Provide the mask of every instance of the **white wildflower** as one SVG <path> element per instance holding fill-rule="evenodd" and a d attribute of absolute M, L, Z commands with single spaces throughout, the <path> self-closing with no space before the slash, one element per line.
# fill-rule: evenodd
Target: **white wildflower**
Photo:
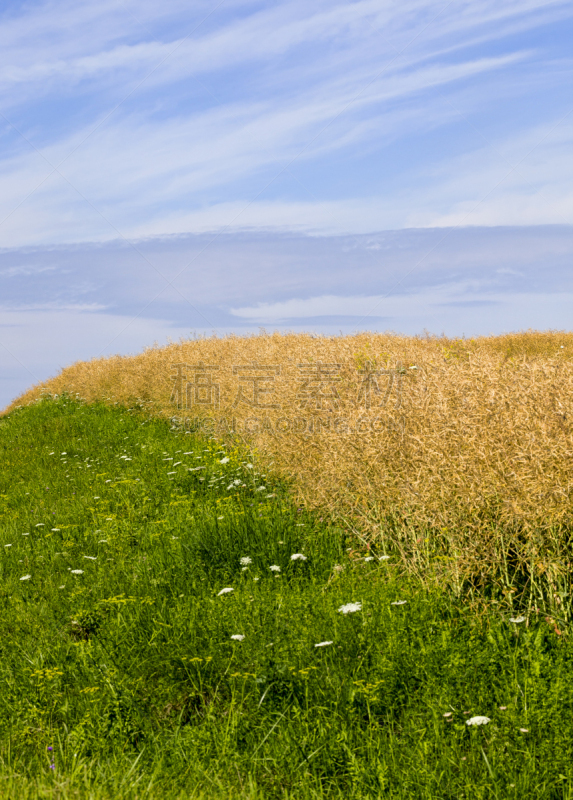
<path fill-rule="evenodd" d="M 281 570 L 280 566 L 276 565 L 272 565 L 268 568 L 272 571 L 276 573 L 280 572 Z"/>
<path fill-rule="evenodd" d="M 529 729 L 521 728 L 519 728 L 520 732 L 524 733 L 528 733 L 529 731 Z"/>
<path fill-rule="evenodd" d="M 84 571 L 82 570 L 77 569 L 73 570 L 70 570 L 72 574 L 77 574 L 79 575 L 84 573 Z"/>
<path fill-rule="evenodd" d="M 395 601 L 390 604 L 394 606 L 399 606 L 407 603 L 407 601 L 406 600 L 402 600 L 400 601 Z"/>
<path fill-rule="evenodd" d="M 300 553 L 296 553 L 291 555 L 291 560 L 294 561 L 299 560 L 303 560 L 301 561 L 308 560 L 306 556 Z"/>
<path fill-rule="evenodd" d="M 517 616 L 519 617 L 511 618 L 510 617 L 509 622 L 517 624 L 522 623 L 526 621 L 526 617 L 522 616 Z"/>
<path fill-rule="evenodd" d="M 25 575 L 20 578 L 20 581 L 25 581 L 31 579 L 31 575 L 29 574 L 27 575 Z"/>
<path fill-rule="evenodd" d="M 245 557 L 241 557 L 240 561 L 240 565 L 245 567 L 250 565 L 251 563 L 252 565 L 252 560 L 250 557 L 246 556 Z"/>
<path fill-rule="evenodd" d="M 488 724 L 491 720 L 485 716 L 474 716 L 466 721 L 466 725 L 471 726 L 476 726 Z"/>
<path fill-rule="evenodd" d="M 39 523 L 34 526 L 36 527 L 41 527 L 46 525 L 43 523 Z"/>
<path fill-rule="evenodd" d="M 231 587 L 228 587 L 224 588 L 219 592 L 217 596 L 220 596 L 234 591 L 235 590 Z"/>
<path fill-rule="evenodd" d="M 249 463 L 248 463 L 244 466 L 249 469 L 253 469 L 253 464 Z"/>
<path fill-rule="evenodd" d="M 333 644 L 333 642 L 331 641 L 325 641 L 315 644 L 315 647 L 322 647 L 327 646 Z"/>
<path fill-rule="evenodd" d="M 369 557 L 365 557 L 364 560 L 365 562 L 369 562 L 374 560 L 374 557 L 372 556 L 367 556 Z"/>
<path fill-rule="evenodd" d="M 390 556 L 386 555 L 382 555 L 384 556 L 380 556 L 378 560 L 380 561 L 389 560 L 390 558 Z"/>
<path fill-rule="evenodd" d="M 61 530 L 57 528 L 54 528 L 50 530 L 53 532 L 58 532 Z"/>
<path fill-rule="evenodd" d="M 362 603 L 349 603 L 342 606 L 337 610 L 343 614 L 353 613 L 362 610 Z"/>
<path fill-rule="evenodd" d="M 12 547 L 12 544 L 5 544 L 7 545 L 3 545 L 6 547 Z"/>
<path fill-rule="evenodd" d="M 266 491 L 266 487 L 264 486 L 259 486 L 256 491 L 260 492 L 261 491 Z"/>
<path fill-rule="evenodd" d="M 223 457 L 225 458 L 221 459 L 219 463 L 224 464 L 228 463 L 230 459 L 228 458 L 230 457 Z"/>
<path fill-rule="evenodd" d="M 238 634 L 234 634 L 236 635 L 231 635 L 230 639 L 238 641 L 243 641 L 245 637 L 244 635 Z"/>
<path fill-rule="evenodd" d="M 84 555 L 84 559 L 93 560 L 97 560 L 97 557 Z"/>

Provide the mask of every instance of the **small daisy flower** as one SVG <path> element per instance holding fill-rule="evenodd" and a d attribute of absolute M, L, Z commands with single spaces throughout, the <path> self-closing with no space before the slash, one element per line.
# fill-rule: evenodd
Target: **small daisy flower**
<path fill-rule="evenodd" d="M 219 592 L 217 596 L 220 596 L 234 591 L 235 590 L 231 587 L 228 587 L 224 588 Z"/>
<path fill-rule="evenodd" d="M 272 571 L 276 573 L 279 573 L 281 570 L 280 566 L 276 565 L 272 565 L 268 568 Z"/>
<path fill-rule="evenodd" d="M 340 607 L 339 607 L 338 611 L 343 614 L 347 614 L 356 612 L 362 609 L 362 603 L 349 603 Z"/>
<path fill-rule="evenodd" d="M 291 555 L 290 560 L 291 558 L 291 561 L 301 560 L 302 561 L 307 560 L 307 557 L 301 553 L 296 553 Z"/>
<path fill-rule="evenodd" d="M 331 641 L 325 641 L 315 644 L 315 647 L 323 647 L 328 646 L 333 644 L 333 642 Z"/>
<path fill-rule="evenodd" d="M 238 634 L 234 634 L 236 635 L 231 635 L 230 639 L 238 641 L 243 641 L 245 637 L 244 635 Z"/>
<path fill-rule="evenodd" d="M 466 725 L 471 726 L 479 726 L 488 724 L 491 720 L 485 716 L 474 716 L 466 721 Z"/>

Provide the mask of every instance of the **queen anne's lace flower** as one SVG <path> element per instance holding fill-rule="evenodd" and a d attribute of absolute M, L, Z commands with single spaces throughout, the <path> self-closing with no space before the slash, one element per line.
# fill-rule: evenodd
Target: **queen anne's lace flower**
<path fill-rule="evenodd" d="M 522 616 L 517 616 L 519 617 L 511 618 L 510 617 L 509 622 L 517 624 L 522 623 L 526 620 L 526 617 Z"/>
<path fill-rule="evenodd" d="M 240 565 L 244 567 L 246 567 L 252 564 L 252 560 L 250 557 L 246 556 L 240 559 Z"/>
<path fill-rule="evenodd" d="M 324 647 L 330 645 L 334 644 L 333 643 L 332 641 L 325 641 L 315 644 L 315 647 Z"/>
<path fill-rule="evenodd" d="M 72 574 L 75 574 L 80 575 L 84 573 L 84 571 L 79 569 L 74 569 L 76 570 L 70 570 Z"/>
<path fill-rule="evenodd" d="M 402 600 L 400 601 L 395 601 L 391 603 L 391 605 L 398 606 L 408 603 L 407 602 L 406 600 Z"/>
<path fill-rule="evenodd" d="M 308 558 L 304 555 L 300 553 L 296 553 L 291 555 L 291 557 L 290 557 L 292 561 L 300 560 L 304 561 Z"/>
<path fill-rule="evenodd" d="M 31 579 L 31 575 L 27 574 L 29 575 L 25 575 L 20 578 L 21 581 L 25 581 Z"/>
<path fill-rule="evenodd" d="M 224 588 L 219 592 L 217 596 L 220 596 L 234 591 L 235 590 L 231 587 L 228 587 Z"/>
<path fill-rule="evenodd" d="M 276 573 L 280 572 L 281 570 L 280 566 L 276 565 L 272 565 L 268 568 L 272 571 Z"/>
<path fill-rule="evenodd" d="M 350 603 L 339 607 L 338 611 L 343 614 L 353 613 L 361 610 L 362 608 L 361 603 Z"/>
<path fill-rule="evenodd" d="M 471 726 L 478 726 L 487 724 L 491 721 L 488 717 L 484 716 L 474 716 L 466 721 L 466 725 Z"/>
<path fill-rule="evenodd" d="M 230 639 L 238 641 L 243 641 L 245 637 L 244 635 L 238 634 L 234 634 L 236 635 L 231 635 Z"/>

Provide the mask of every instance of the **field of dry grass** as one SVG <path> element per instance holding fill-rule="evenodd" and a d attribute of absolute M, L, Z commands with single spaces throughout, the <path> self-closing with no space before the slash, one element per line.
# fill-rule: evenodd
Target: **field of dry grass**
<path fill-rule="evenodd" d="M 197 339 L 151 348 L 136 356 L 104 358 L 74 364 L 50 380 L 29 390 L 6 410 L 33 402 L 44 393 L 77 393 L 86 400 L 143 406 L 155 414 L 177 416 L 183 426 L 201 427 L 221 439 L 246 442 L 269 467 L 290 480 L 301 502 L 320 510 L 368 541 L 399 553 L 409 570 L 437 576 L 456 589 L 497 585 L 509 593 L 526 591 L 530 604 L 553 609 L 555 615 L 568 616 L 573 518 L 573 333 L 530 331 L 511 335 L 458 340 L 369 333 L 336 337 L 297 334 Z"/>

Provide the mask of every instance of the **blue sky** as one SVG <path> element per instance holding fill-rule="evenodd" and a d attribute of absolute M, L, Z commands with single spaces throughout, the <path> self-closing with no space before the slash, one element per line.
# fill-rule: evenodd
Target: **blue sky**
<path fill-rule="evenodd" d="M 246 2 L 93 0 L 4 3 L 0 21 L 0 404 L 72 361 L 105 353 L 136 351 L 149 344 L 197 332 L 245 332 L 265 328 L 332 332 L 365 329 L 474 335 L 526 328 L 570 328 L 571 260 L 573 249 L 573 114 L 572 71 L 573 7 L 570 2 L 393 0 Z"/>

